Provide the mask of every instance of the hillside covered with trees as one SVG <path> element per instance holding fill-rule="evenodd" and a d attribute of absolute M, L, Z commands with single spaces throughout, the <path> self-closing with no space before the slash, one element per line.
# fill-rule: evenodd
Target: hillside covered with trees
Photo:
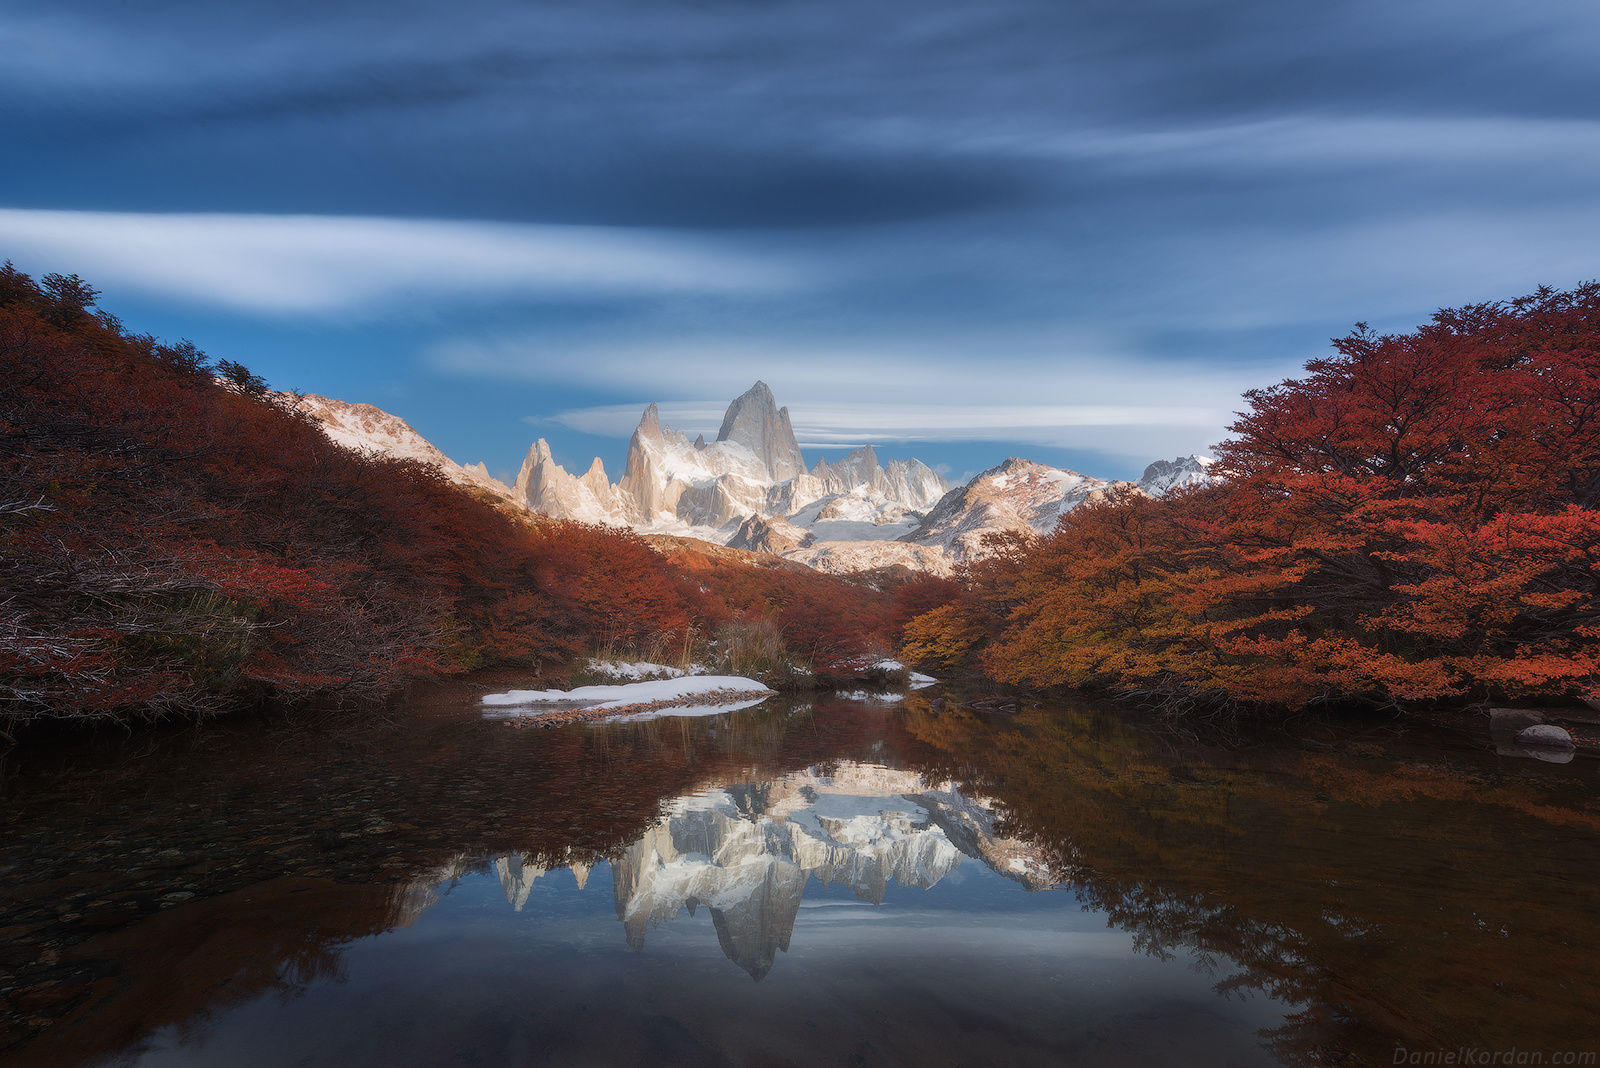
<path fill-rule="evenodd" d="M 1563 701 L 1595 697 L 1600 647 L 1600 284 L 1563 292 L 1546 289 L 1520 299 L 1442 311 L 1412 334 L 1379 336 L 1361 324 L 1299 378 L 1246 394 L 1246 407 L 1217 451 L 1220 483 L 1160 501 L 1129 493 L 1072 511 L 1049 536 L 1013 541 L 999 555 L 968 568 L 958 600 L 920 615 L 907 628 L 906 656 L 931 668 L 972 670 L 1023 687 L 1083 686 L 1137 697 L 1176 709 L 1457 704 L 1470 700 Z"/>
<path fill-rule="evenodd" d="M 426 464 L 361 454 L 334 444 L 308 419 L 237 362 L 211 361 L 191 344 L 134 334 L 93 305 L 98 294 L 77 277 L 52 275 L 37 283 L 8 264 L 0 271 L 0 676 L 0 732 L 38 717 L 115 718 L 203 714 L 242 707 L 366 701 L 392 693 L 410 680 L 442 677 L 487 665 L 517 665 L 548 674 L 597 647 L 683 649 L 732 621 L 770 621 L 796 653 L 817 662 L 889 646 L 909 611 L 871 587 L 799 569 L 765 568 L 678 552 L 669 558 L 630 532 L 510 514 L 456 487 Z"/>

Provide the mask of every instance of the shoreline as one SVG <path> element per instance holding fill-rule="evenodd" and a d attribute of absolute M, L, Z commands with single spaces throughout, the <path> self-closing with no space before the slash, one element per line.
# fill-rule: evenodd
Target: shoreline
<path fill-rule="evenodd" d="M 761 699 L 773 696 L 773 690 L 746 690 L 726 689 L 694 694 L 691 699 L 681 696 L 617 705 L 613 704 L 575 708 L 548 708 L 493 717 L 508 725 L 519 729 L 529 727 L 547 728 L 633 716 L 669 708 L 710 707 L 734 702 Z"/>

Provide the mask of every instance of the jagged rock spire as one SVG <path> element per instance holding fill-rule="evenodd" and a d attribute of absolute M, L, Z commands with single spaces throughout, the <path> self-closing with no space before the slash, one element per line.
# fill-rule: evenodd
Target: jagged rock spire
<path fill-rule="evenodd" d="M 745 446 L 766 464 L 771 478 L 775 481 L 787 480 L 805 472 L 804 460 L 794 435 L 787 408 L 778 408 L 771 390 L 764 381 L 757 381 L 752 387 L 729 405 L 717 437 L 717 441 L 731 441 Z"/>
<path fill-rule="evenodd" d="M 662 425 L 660 420 L 658 406 L 654 401 L 647 405 L 642 414 L 641 419 L 635 431 L 636 436 L 641 434 L 657 438 L 662 437 Z"/>

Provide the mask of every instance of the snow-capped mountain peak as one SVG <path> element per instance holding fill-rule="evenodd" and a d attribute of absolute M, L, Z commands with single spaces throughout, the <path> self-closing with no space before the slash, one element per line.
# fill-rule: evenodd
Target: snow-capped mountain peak
<path fill-rule="evenodd" d="M 512 488 L 493 478 L 483 464 L 459 466 L 401 419 L 372 406 L 307 395 L 300 403 L 334 440 L 352 447 L 429 462 L 459 484 L 491 493 L 510 504 L 559 518 L 691 536 L 779 555 L 824 570 L 846 573 L 895 566 L 947 574 L 954 563 L 986 555 L 985 535 L 997 532 L 1048 532 L 1065 513 L 1119 485 L 1155 497 L 1213 481 L 1212 460 L 1195 454 L 1151 463 L 1137 482 L 1118 483 L 1014 457 L 953 489 L 932 469 L 915 458 L 882 462 L 871 444 L 852 449 L 836 460 L 819 460 L 808 471 L 786 409 L 778 406 L 770 388 L 760 380 L 728 405 L 716 439 L 693 438 L 662 421 L 658 404 L 647 404 L 630 439 L 623 475 L 613 484 L 598 456 L 580 476 L 565 470 L 542 437 L 532 444 Z"/>
<path fill-rule="evenodd" d="M 1161 497 L 1175 490 L 1209 484 L 1215 479 L 1210 470 L 1215 463 L 1213 458 L 1192 454 L 1169 460 L 1158 460 L 1147 466 L 1137 484 L 1144 491 L 1155 497 Z"/>
<path fill-rule="evenodd" d="M 1063 514 L 1105 492 L 1111 483 L 1079 473 L 1013 457 L 946 494 L 928 514 L 921 525 L 902 539 L 914 543 L 940 546 L 958 560 L 976 559 L 986 554 L 985 536 L 994 533 L 1041 533 L 1052 529 Z"/>
<path fill-rule="evenodd" d="M 804 460 L 793 432 L 787 408 L 779 408 L 771 391 L 765 382 L 757 381 L 750 389 L 730 403 L 717 436 L 717 442 L 734 442 L 744 446 L 765 463 L 769 479 L 773 482 L 781 482 L 806 472 Z"/>

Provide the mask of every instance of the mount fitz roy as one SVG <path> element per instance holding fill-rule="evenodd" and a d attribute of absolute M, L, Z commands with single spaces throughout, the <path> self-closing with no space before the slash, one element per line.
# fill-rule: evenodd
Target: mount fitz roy
<path fill-rule="evenodd" d="M 532 445 L 511 488 L 492 478 L 482 464 L 457 465 L 400 418 L 369 406 L 306 395 L 300 405 L 340 444 L 430 462 L 452 480 L 510 504 L 556 518 L 629 527 L 644 533 L 685 535 L 784 558 L 829 572 L 850 573 L 897 565 L 942 574 L 985 553 L 984 536 L 991 532 L 1046 532 L 1068 511 L 1121 485 L 1156 496 L 1210 480 L 1209 459 L 1195 455 L 1152 463 L 1137 482 L 1116 483 L 1014 457 L 954 488 L 919 459 L 880 462 L 872 445 L 855 448 L 837 461 L 806 465 L 786 408 L 779 407 L 768 385 L 759 381 L 729 405 L 715 440 L 695 439 L 661 421 L 657 405 L 649 403 L 631 437 L 623 474 L 612 484 L 599 457 L 579 476 L 560 466 L 542 437 Z"/>
<path fill-rule="evenodd" d="M 760 381 L 729 405 L 716 440 L 695 439 L 661 422 L 656 404 L 648 405 L 630 439 L 624 473 L 614 486 L 608 484 L 599 458 L 577 479 L 554 461 L 547 443 L 541 438 L 529 451 L 515 485 L 516 493 L 534 510 L 557 517 L 652 528 L 720 528 L 753 517 L 788 517 L 814 504 L 828 514 L 812 516 L 809 523 L 843 521 L 879 526 L 904 522 L 908 513 L 926 510 L 949 490 L 946 481 L 918 460 L 896 461 L 881 467 L 871 446 L 855 450 L 833 465 L 821 460 L 808 471 L 785 408 L 779 408 L 768 385 Z"/>

